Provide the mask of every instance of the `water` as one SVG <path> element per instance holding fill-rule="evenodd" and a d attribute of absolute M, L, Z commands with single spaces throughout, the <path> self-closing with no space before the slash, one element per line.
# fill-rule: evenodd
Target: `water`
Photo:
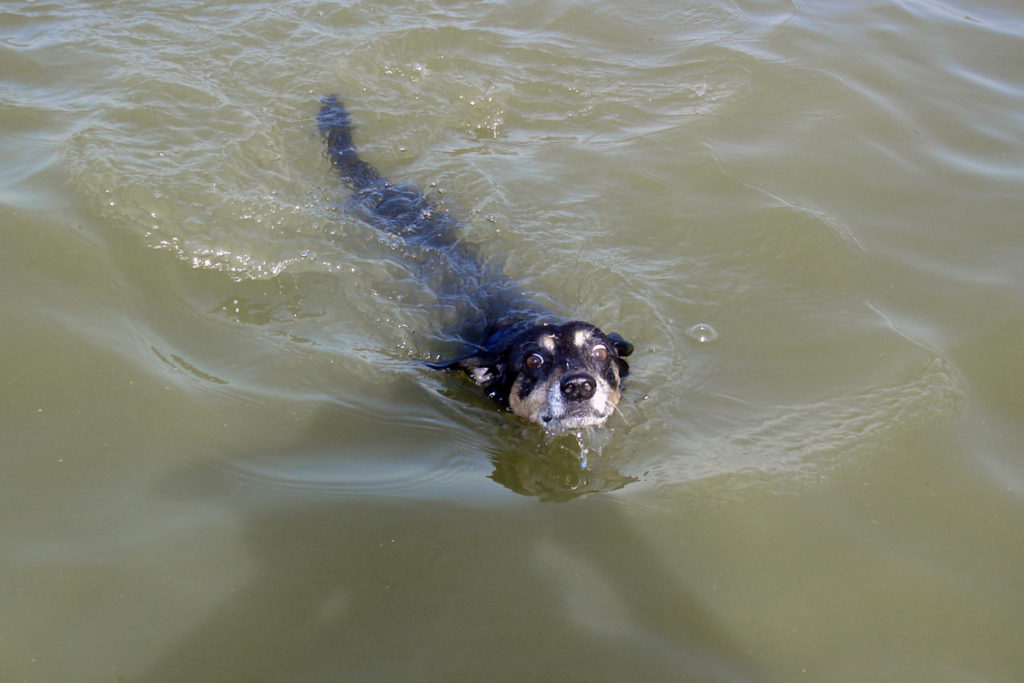
<path fill-rule="evenodd" d="M 7 680 L 781 680 L 1018 681 L 1024 674 L 1024 514 L 1023 269 L 1024 9 L 1002 2 L 476 3 L 71 3 L 60 1 L 0 4 L 0 201 L 4 248 L 0 252 L 0 412 L 4 587 L 0 593 L 0 678 Z M 348 213 L 313 125 L 320 95 L 339 93 L 354 113 L 363 154 L 393 179 L 417 184 L 464 221 L 467 236 L 530 292 L 637 344 L 621 410 L 602 432 L 551 438 L 498 412 L 465 383 L 412 362 L 447 354 L 444 317 L 378 234 Z"/>

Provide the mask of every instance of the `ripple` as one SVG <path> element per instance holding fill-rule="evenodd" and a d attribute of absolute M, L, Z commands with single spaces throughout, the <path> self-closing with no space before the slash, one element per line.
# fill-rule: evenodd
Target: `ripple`
<path fill-rule="evenodd" d="M 806 480 L 816 482 L 834 468 L 841 467 L 865 453 L 884 452 L 903 435 L 960 414 L 965 400 L 964 380 L 954 365 L 934 356 L 912 371 L 913 377 L 904 382 L 884 382 L 868 385 L 851 395 L 838 395 L 796 403 L 768 403 L 725 394 L 704 395 L 692 411 L 688 424 L 701 419 L 705 424 L 688 434 L 675 433 L 677 456 L 653 461 L 638 454 L 635 464 L 644 471 L 643 482 L 657 488 L 703 479 L 729 477 L 735 479 L 733 486 L 760 481 L 764 475 L 781 475 L 791 484 Z"/>

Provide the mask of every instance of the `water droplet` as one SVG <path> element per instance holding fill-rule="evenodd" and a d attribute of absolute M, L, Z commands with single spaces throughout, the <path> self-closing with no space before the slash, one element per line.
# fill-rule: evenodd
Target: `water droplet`
<path fill-rule="evenodd" d="M 687 330 L 687 335 L 696 341 L 703 343 L 714 341 L 718 338 L 718 334 L 710 325 L 703 323 L 699 323 L 694 325 Z"/>

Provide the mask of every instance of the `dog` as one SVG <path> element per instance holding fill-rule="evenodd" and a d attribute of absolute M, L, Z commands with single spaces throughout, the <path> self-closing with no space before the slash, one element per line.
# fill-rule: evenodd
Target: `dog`
<path fill-rule="evenodd" d="M 496 403 L 521 418 L 554 433 L 601 426 L 616 409 L 629 366 L 624 358 L 631 354 L 634 346 L 616 333 L 606 334 L 589 322 L 561 319 L 520 292 L 502 270 L 480 257 L 475 248 L 460 241 L 460 223 L 448 212 L 437 207 L 420 191 L 410 186 L 392 184 L 360 157 L 352 139 L 352 117 L 335 95 L 322 98 L 317 121 L 331 163 L 351 191 L 350 203 L 369 224 L 397 238 L 400 253 L 437 297 L 438 305 L 455 312 L 460 324 L 451 333 L 473 350 L 450 360 L 423 363 L 434 370 L 463 371 Z"/>

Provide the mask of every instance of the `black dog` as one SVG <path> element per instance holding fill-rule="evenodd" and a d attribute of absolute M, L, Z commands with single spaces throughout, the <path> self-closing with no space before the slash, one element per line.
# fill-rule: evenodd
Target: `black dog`
<path fill-rule="evenodd" d="M 452 360 L 426 364 L 435 369 L 465 371 L 493 399 L 517 415 L 554 432 L 601 425 L 614 410 L 621 396 L 621 380 L 629 371 L 625 359 L 634 347 L 617 334 L 605 334 L 592 324 L 580 321 L 561 321 L 522 294 L 500 269 L 487 264 L 473 249 L 459 241 L 459 224 L 450 214 L 433 206 L 421 192 L 408 186 L 393 185 L 359 157 L 353 142 L 351 116 L 335 96 L 323 98 L 317 127 L 326 140 L 329 159 L 353 192 L 352 203 L 364 219 L 383 231 L 401 237 L 406 259 L 438 297 L 439 305 L 453 309 L 461 323 L 453 333 L 475 350 Z"/>

